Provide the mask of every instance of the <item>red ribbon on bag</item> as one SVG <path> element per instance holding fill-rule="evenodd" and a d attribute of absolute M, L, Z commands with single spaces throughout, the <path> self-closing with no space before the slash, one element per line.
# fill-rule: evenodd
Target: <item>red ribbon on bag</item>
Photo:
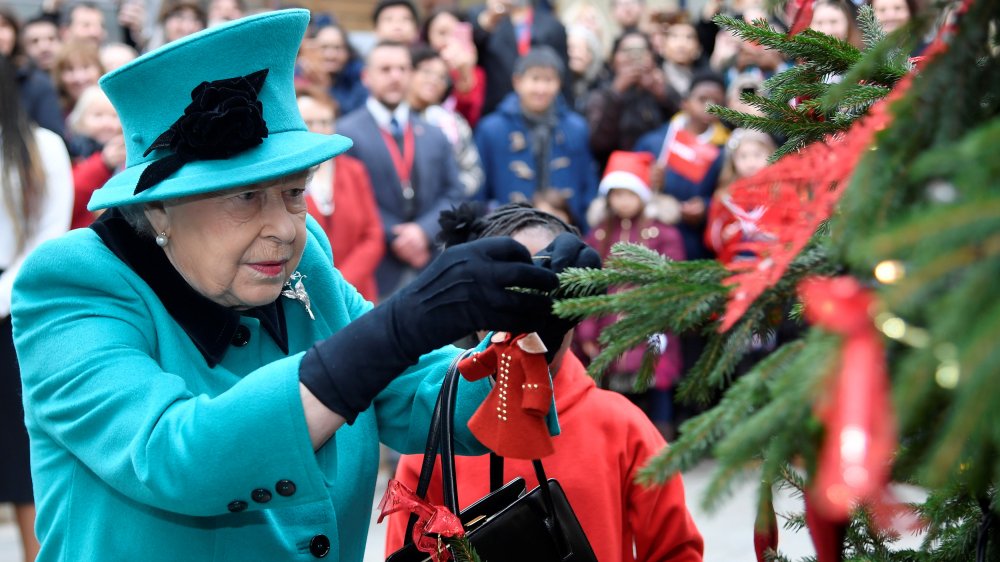
<path fill-rule="evenodd" d="M 870 502 L 877 515 L 892 515 L 886 500 L 892 457 L 896 444 L 896 431 L 891 409 L 885 354 L 881 337 L 870 315 L 876 298 L 851 277 L 833 278 L 810 278 L 800 283 L 799 290 L 805 309 L 805 317 L 816 326 L 843 336 L 844 341 L 839 374 L 831 381 L 830 402 L 818 406 L 818 415 L 826 427 L 826 435 L 821 450 L 813 497 L 816 509 L 828 520 L 845 521 L 859 501 Z M 883 517 L 879 517 L 883 525 L 889 524 Z"/>
<path fill-rule="evenodd" d="M 379 504 L 380 514 L 377 522 L 381 523 L 386 516 L 397 511 L 407 511 L 417 515 L 417 521 L 413 528 L 412 539 L 418 550 L 432 555 L 435 562 L 443 562 L 451 559 L 448 550 L 441 547 L 440 538 L 445 537 L 463 537 L 465 532 L 460 520 L 445 506 L 435 506 L 420 498 L 406 486 L 393 478 L 388 483 L 386 491 Z"/>

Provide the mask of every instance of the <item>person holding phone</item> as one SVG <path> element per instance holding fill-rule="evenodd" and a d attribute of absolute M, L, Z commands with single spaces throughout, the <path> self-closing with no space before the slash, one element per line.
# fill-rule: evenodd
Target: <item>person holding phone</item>
<path fill-rule="evenodd" d="M 421 39 L 437 52 L 448 67 L 452 85 L 451 91 L 444 105 L 452 106 L 473 128 L 481 117 L 486 91 L 486 78 L 484 70 L 478 64 L 478 55 L 473 39 L 472 25 L 466 21 L 461 12 L 453 8 L 441 8 L 432 12 L 427 18 L 422 26 Z"/>
<path fill-rule="evenodd" d="M 650 41 L 646 35 L 637 31 L 629 31 L 619 37 L 613 45 L 611 60 L 613 79 L 610 84 L 593 92 L 586 103 L 586 115 L 590 130 L 590 147 L 602 170 L 612 152 L 616 150 L 631 150 L 641 135 L 658 127 L 676 113 L 679 104 L 669 96 L 667 82 L 663 71 L 655 65 Z"/>

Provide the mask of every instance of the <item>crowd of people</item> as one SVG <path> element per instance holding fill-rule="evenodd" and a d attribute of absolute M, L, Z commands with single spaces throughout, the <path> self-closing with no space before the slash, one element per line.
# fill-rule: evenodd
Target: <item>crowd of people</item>
<path fill-rule="evenodd" d="M 484 213 L 513 204 L 554 215 L 565 229 L 580 234 L 604 258 L 617 241 L 641 243 L 675 260 L 730 258 L 732 242 L 742 236 L 726 186 L 761 169 L 782 140 L 722 122 L 708 110 L 713 104 L 753 112 L 739 97 L 745 93 L 763 93 L 764 80 L 795 63 L 718 28 L 711 18 L 720 12 L 787 28 L 786 14 L 768 12 L 762 0 L 709 0 L 696 11 L 653 8 L 641 0 L 594 1 L 491 0 L 466 12 L 453 0 L 379 0 L 373 8 L 371 35 L 348 31 L 333 13 L 313 13 L 294 60 L 294 87 L 300 114 L 311 133 L 344 135 L 354 142 L 346 154 L 317 166 L 308 178 L 305 206 L 329 239 L 338 271 L 370 303 L 385 302 L 411 285 L 442 251 L 440 215 L 465 203 L 478 201 Z M 46 0 L 37 14 L 23 20 L 0 0 L 0 88 L 16 92 L 27 122 L 0 106 L 4 170 L 16 164 L 20 178 L 16 185 L 5 179 L 1 209 L 10 216 L 12 239 L 0 238 L 0 314 L 5 332 L 2 370 L 14 363 L 10 317 L 12 282 L 26 256 L 44 240 L 93 223 L 102 211 L 87 210 L 93 194 L 129 166 L 128 143 L 117 109 L 97 81 L 141 55 L 187 36 L 260 11 L 240 0 L 126 0 L 117 4 L 116 20 L 107 21 L 104 5 L 83 1 Z M 676 421 L 670 389 L 697 358 L 699 342 L 662 333 L 653 387 L 641 392 L 634 385 L 643 350 L 625 354 L 599 384 L 635 402 L 657 430 L 654 438 L 641 426 L 643 457 L 672 436 Z M 816 0 L 811 28 L 860 46 L 856 4 L 849 0 Z M 572 357 L 559 384 L 585 386 L 575 378 L 600 350 L 599 333 L 614 317 L 584 321 L 566 343 Z M 2 392 L 4 449 L 26 451 L 26 439 L 10 429 L 24 416 L 18 393 Z M 0 479 L 0 501 L 13 501 L 25 526 L 32 520 L 30 484 L 4 473 Z M 869 0 L 886 32 L 900 28 L 915 12 L 914 0 Z M 694 532 L 677 540 L 700 552 L 700 540 Z M 36 550 L 29 528 L 22 534 L 29 559 Z M 14 146 L 7 131 L 24 131 L 27 141 Z M 33 170 L 43 168 L 46 187 L 33 179 Z M 649 519 L 649 512 L 634 508 L 632 516 Z M 24 228 L 30 220 L 44 227 Z"/>

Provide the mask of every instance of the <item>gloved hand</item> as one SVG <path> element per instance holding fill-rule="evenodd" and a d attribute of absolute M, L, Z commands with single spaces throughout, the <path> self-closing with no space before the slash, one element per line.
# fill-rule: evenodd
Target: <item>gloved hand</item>
<path fill-rule="evenodd" d="M 410 284 L 381 304 L 309 350 L 300 365 L 300 381 L 326 406 L 352 423 L 382 389 L 423 355 L 478 330 L 497 330 L 521 333 L 537 331 L 544 326 L 550 314 L 552 300 L 545 294 L 559 286 L 554 272 L 533 265 L 528 249 L 510 238 L 489 238 L 449 247 Z M 512 286 L 533 292 L 511 290 Z"/>
<path fill-rule="evenodd" d="M 601 265 L 600 255 L 592 248 L 587 245 L 578 237 L 569 233 L 562 233 L 545 248 L 534 256 L 533 260 L 536 265 L 557 274 L 570 267 L 600 269 Z M 547 348 L 546 359 L 550 363 L 561 346 L 566 333 L 576 325 L 578 321 L 564 319 L 554 315 L 550 312 L 543 328 L 537 331 Z"/>

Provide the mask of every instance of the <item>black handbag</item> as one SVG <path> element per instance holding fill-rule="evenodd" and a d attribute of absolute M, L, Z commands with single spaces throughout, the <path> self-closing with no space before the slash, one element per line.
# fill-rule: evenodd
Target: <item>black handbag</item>
<path fill-rule="evenodd" d="M 472 351 L 466 351 L 453 361 L 446 375 L 433 413 L 416 494 L 425 499 L 438 452 L 442 461 L 442 487 L 445 506 L 459 517 L 474 548 L 484 562 L 596 562 L 596 558 L 564 492 L 556 480 L 546 478 L 541 460 L 532 461 L 540 485 L 526 494 L 524 478 L 516 478 L 501 487 L 503 458 L 491 454 L 490 477 L 492 492 L 459 513 L 455 470 L 453 433 L 454 413 L 459 376 L 457 363 Z M 423 562 L 431 559 L 428 554 L 418 551 L 412 543 L 412 529 L 417 516 L 411 516 L 405 535 L 404 546 L 389 556 L 386 562 Z"/>

